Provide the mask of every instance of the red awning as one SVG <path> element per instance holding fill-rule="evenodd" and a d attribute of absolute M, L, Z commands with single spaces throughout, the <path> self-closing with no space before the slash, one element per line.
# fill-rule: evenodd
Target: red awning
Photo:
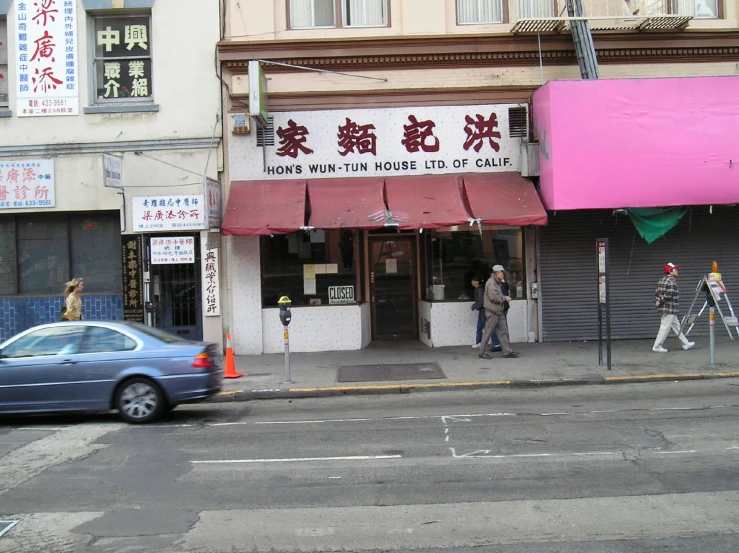
<path fill-rule="evenodd" d="M 273 180 L 271 181 L 235 181 L 231 183 L 222 229 L 223 235 L 260 235 L 283 234 L 299 230 L 305 225 L 306 180 Z"/>
<path fill-rule="evenodd" d="M 380 177 L 370 178 L 323 179 L 307 181 L 311 213 L 308 225 L 317 229 L 347 228 L 364 229 L 382 228 L 385 221 L 384 215 L 385 207 L 383 196 L 383 189 L 384 179 Z"/>
<path fill-rule="evenodd" d="M 470 217 L 466 210 L 462 196 L 462 181 L 460 175 L 445 175 L 407 176 L 385 178 L 387 204 L 389 211 L 394 215 L 394 221 L 403 229 L 434 229 L 467 223 Z"/>
<path fill-rule="evenodd" d="M 541 225 L 547 225 L 547 214 L 532 182 L 513 171 L 503 173 L 471 174 L 463 176 L 465 190 L 474 217 L 480 219 L 483 224 L 495 224 L 512 226 Z"/>

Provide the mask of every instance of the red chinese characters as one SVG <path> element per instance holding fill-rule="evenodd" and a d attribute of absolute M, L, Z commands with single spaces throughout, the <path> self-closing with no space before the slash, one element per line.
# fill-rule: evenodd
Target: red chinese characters
<path fill-rule="evenodd" d="M 433 121 L 429 120 L 419 122 L 414 115 L 409 115 L 408 119 L 411 123 L 408 125 L 404 125 L 404 138 L 400 141 L 409 153 L 414 153 L 422 150 L 425 152 L 438 152 L 440 148 L 440 140 L 433 134 L 433 130 L 436 125 Z"/>
<path fill-rule="evenodd" d="M 287 124 L 287 128 L 279 127 L 276 132 L 280 140 L 280 147 L 275 154 L 282 157 L 286 156 L 297 158 L 300 152 L 307 155 L 312 154 L 313 150 L 304 145 L 307 140 L 306 136 L 310 134 L 306 127 L 297 125 L 291 118 Z"/>
<path fill-rule="evenodd" d="M 480 152 L 486 138 L 491 148 L 497 152 L 500 150 L 500 145 L 495 139 L 501 139 L 501 133 L 494 129 L 498 128 L 497 114 L 491 113 L 490 118 L 486 119 L 478 113 L 474 119 L 468 115 L 465 118 L 466 124 L 464 129 L 467 137 L 464 143 L 463 148 L 468 151 L 471 146 L 476 152 Z"/>
<path fill-rule="evenodd" d="M 361 154 L 370 153 L 376 156 L 376 137 L 373 131 L 375 127 L 373 124 L 359 125 L 346 117 L 346 124 L 338 128 L 339 147 L 343 149 L 339 152 L 341 156 L 346 156 L 347 154 L 355 152 Z"/>
<path fill-rule="evenodd" d="M 35 50 L 29 61 L 42 64 L 34 68 L 32 79 L 33 91 L 45 93 L 54 90 L 64 82 L 54 74 L 54 68 L 46 63 L 57 61 L 54 56 L 56 44 L 54 36 L 49 33 L 48 29 L 44 29 L 44 33 L 38 39 L 34 40 Z M 34 4 L 37 13 L 31 18 L 37 25 L 46 28 L 50 21 L 55 22 L 59 11 L 56 7 L 57 0 L 37 0 Z"/>

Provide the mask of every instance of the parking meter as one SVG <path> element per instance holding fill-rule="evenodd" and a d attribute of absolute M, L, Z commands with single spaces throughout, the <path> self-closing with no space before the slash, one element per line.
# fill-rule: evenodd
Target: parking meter
<path fill-rule="evenodd" d="M 289 333 L 288 326 L 291 321 L 291 301 L 288 296 L 283 296 L 277 301 L 280 308 L 279 315 L 284 328 L 283 334 L 284 340 L 285 362 L 285 372 L 284 383 L 291 384 L 290 363 L 289 338 Z"/>
<path fill-rule="evenodd" d="M 291 321 L 291 300 L 287 296 L 283 296 L 278 300 L 278 304 L 280 307 L 280 313 L 279 311 L 280 320 L 286 329 Z"/>

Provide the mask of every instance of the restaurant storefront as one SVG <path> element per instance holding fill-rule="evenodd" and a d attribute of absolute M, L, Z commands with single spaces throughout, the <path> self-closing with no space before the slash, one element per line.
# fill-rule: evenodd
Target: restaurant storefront
<path fill-rule="evenodd" d="M 536 339 L 536 304 L 529 292 L 536 271 L 536 228 L 548 219 L 532 182 L 519 175 L 520 154 L 528 139 L 528 110 L 526 105 L 505 104 L 273 113 L 267 129 L 228 138 L 230 184 L 223 226 L 228 263 L 232 337 L 236 353 L 267 353 L 283 351 L 283 337 L 276 301 L 283 295 L 292 299 L 291 350 L 298 351 L 358 350 L 374 340 L 417 339 L 432 347 L 473 344 L 476 315 L 471 310 L 473 275 L 487 276 L 494 263 L 506 265 L 513 299 L 509 320 L 513 342 Z"/>

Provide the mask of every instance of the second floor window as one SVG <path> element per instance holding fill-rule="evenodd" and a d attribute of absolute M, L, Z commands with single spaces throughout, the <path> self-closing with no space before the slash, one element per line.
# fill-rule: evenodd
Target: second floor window
<path fill-rule="evenodd" d="M 153 92 L 151 46 L 151 20 L 149 15 L 131 15 L 110 17 L 102 16 L 94 18 L 94 48 L 95 54 L 94 81 L 94 101 L 99 104 L 138 102 L 153 102 Z"/>
<path fill-rule="evenodd" d="M 4 107 L 8 106 L 8 92 L 9 88 L 8 79 L 8 59 L 7 36 L 7 20 L 3 18 L 0 18 L 0 107 Z"/>
<path fill-rule="evenodd" d="M 504 13 L 502 0 L 457 0 L 457 12 L 458 24 L 485 24 L 500 23 L 504 22 Z"/>
<path fill-rule="evenodd" d="M 388 11 L 387 0 L 326 0 L 289 0 L 289 21 L 291 29 L 325 28 L 342 27 L 365 27 L 388 26 Z M 338 7 L 340 14 L 336 12 Z"/>

